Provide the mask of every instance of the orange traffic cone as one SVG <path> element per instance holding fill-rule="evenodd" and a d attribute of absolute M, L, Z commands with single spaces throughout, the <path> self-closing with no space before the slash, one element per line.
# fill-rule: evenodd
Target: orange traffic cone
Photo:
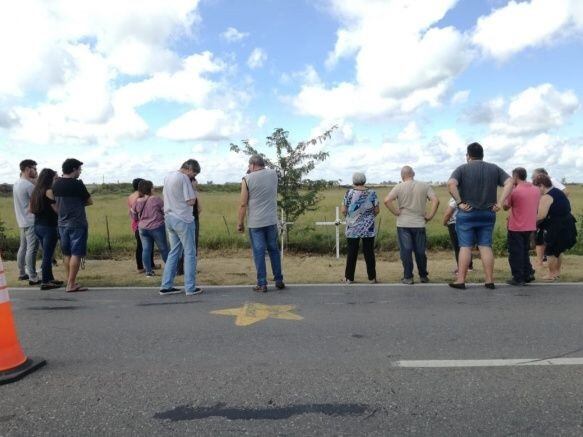
<path fill-rule="evenodd" d="M 0 256 L 0 385 L 16 381 L 46 364 L 45 360 L 37 358 L 33 359 L 26 357 L 19 343 L 16 332 L 7 287 L 2 260 Z"/>

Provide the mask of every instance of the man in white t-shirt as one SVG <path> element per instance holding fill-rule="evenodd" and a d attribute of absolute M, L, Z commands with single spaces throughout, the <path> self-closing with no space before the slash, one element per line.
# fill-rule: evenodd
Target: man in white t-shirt
<path fill-rule="evenodd" d="M 182 291 L 172 285 L 176 275 L 180 258 L 184 253 L 184 276 L 185 294 L 188 296 L 201 294 L 203 289 L 196 287 L 196 262 L 195 225 L 193 213 L 193 206 L 198 198 L 193 186 L 193 181 L 200 172 L 200 165 L 196 160 L 190 159 L 183 163 L 179 170 L 171 172 L 165 177 L 163 190 L 165 223 L 170 242 L 170 251 L 164 269 L 160 292 L 161 295 L 174 294 Z"/>
<path fill-rule="evenodd" d="M 39 246 L 39 242 L 34 230 L 34 223 L 35 217 L 29 210 L 30 199 L 34 188 L 37 176 L 37 163 L 33 160 L 27 159 L 20 162 L 20 178 L 14 183 L 13 188 L 14 209 L 20 234 L 20 242 L 17 257 L 17 263 L 19 270 L 19 280 L 28 280 L 30 285 L 37 285 L 41 283 L 36 271 L 36 258 Z"/>
<path fill-rule="evenodd" d="M 535 267 L 541 268 L 546 260 L 546 256 L 544 254 L 545 250 L 544 237 L 543 230 L 537 227 L 535 234 L 535 250 L 536 254 Z M 567 196 L 569 196 L 569 192 L 564 184 L 549 175 L 545 168 L 538 168 L 534 170 L 533 169 L 532 178 L 533 181 L 539 174 L 543 174 L 549 176 L 553 187 L 558 189 L 562 191 Z"/>

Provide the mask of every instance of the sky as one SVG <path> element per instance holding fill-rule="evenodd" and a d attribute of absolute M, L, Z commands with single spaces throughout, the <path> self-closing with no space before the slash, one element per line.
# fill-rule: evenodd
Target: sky
<path fill-rule="evenodd" d="M 229 145 L 246 139 L 270 157 L 275 153 L 265 145 L 265 139 L 276 128 L 287 129 L 292 144 L 315 137 L 333 126 L 337 126 L 330 140 L 310 147 L 315 151 L 327 151 L 331 155 L 309 177 L 350 182 L 353 171 L 365 171 L 369 182 L 396 181 L 402 165 L 412 165 L 420 181 L 446 181 L 454 168 L 464 162 L 466 145 L 477 140 L 485 147 L 485 159 L 506 169 L 546 167 L 552 176 L 572 182 L 583 182 L 583 80 L 583 1 L 577 0 L 126 0 L 23 0 L 0 3 L 0 183 L 12 183 L 18 178 L 20 160 L 34 158 L 40 168 L 60 169 L 63 160 L 72 156 L 84 162 L 83 181 L 91 183 L 131 181 L 135 177 L 149 178 L 159 185 L 167 172 L 177 169 L 187 158 L 197 159 L 201 165 L 200 182 L 237 182 L 246 169 L 246 157 L 229 151 Z"/>

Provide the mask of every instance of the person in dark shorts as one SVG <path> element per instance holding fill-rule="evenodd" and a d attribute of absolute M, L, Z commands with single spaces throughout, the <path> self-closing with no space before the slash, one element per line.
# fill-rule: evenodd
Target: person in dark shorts
<path fill-rule="evenodd" d="M 479 249 L 484 270 L 485 278 L 485 287 L 491 289 L 495 288 L 493 277 L 494 259 L 492 248 L 492 235 L 496 218 L 496 212 L 501 210 L 513 187 L 513 180 L 507 173 L 495 164 L 483 161 L 484 152 L 482 146 L 478 143 L 473 143 L 467 146 L 466 163 L 455 169 L 448 182 L 449 191 L 459 208 L 456 220 L 456 231 L 460 245 L 459 262 L 459 272 L 455 281 L 449 284 L 451 288 L 465 289 L 465 281 L 471 258 L 472 247 L 477 244 Z M 497 201 L 497 186 L 504 186 L 501 199 Z"/>
<path fill-rule="evenodd" d="M 558 281 L 561 271 L 561 266 L 564 252 L 575 245 L 577 236 L 576 221 L 571 212 L 571 206 L 569 200 L 563 191 L 554 187 L 550 178 L 548 175 L 540 174 L 535 177 L 533 184 L 540 188 L 541 196 L 539 203 L 537 218 L 539 227 L 544 230 L 544 234 L 545 254 L 548 258 L 548 263 L 549 273 L 541 279 L 548 281 Z"/>
<path fill-rule="evenodd" d="M 77 159 L 69 158 L 64 161 L 62 167 L 63 175 L 53 183 L 53 193 L 56 202 L 58 214 L 58 226 L 61 243 L 61 249 L 64 259 L 64 263 L 67 276 L 66 292 L 72 292 L 87 291 L 87 288 L 80 286 L 76 281 L 82 258 L 86 257 L 87 249 L 88 225 L 85 207 L 94 204 L 85 185 L 79 178 L 83 163 Z"/>

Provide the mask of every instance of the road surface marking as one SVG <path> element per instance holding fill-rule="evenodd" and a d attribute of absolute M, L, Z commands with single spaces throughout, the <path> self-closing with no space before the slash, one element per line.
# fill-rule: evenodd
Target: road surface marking
<path fill-rule="evenodd" d="M 495 359 L 473 360 L 404 360 L 392 362 L 394 367 L 413 368 L 453 368 L 476 367 L 492 367 L 515 366 L 545 366 L 552 365 L 556 366 L 561 365 L 583 365 L 583 358 L 560 358 L 538 359 Z"/>
<path fill-rule="evenodd" d="M 245 303 L 243 307 L 212 311 L 211 314 L 219 315 L 236 316 L 235 325 L 240 326 L 247 326 L 269 318 L 288 320 L 301 320 L 304 318 L 291 312 L 296 308 L 295 305 L 266 305 L 259 303 Z"/>

